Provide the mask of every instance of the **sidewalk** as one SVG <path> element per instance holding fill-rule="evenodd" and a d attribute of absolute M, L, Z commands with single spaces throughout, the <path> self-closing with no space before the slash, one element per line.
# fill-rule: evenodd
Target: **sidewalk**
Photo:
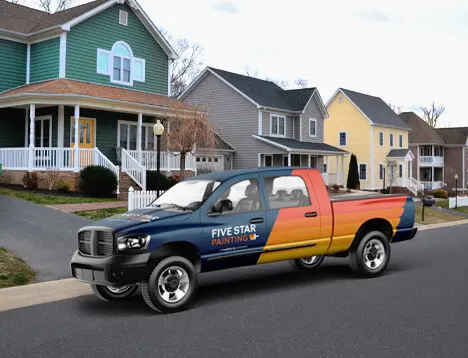
<path fill-rule="evenodd" d="M 128 206 L 128 201 L 115 201 L 111 202 L 103 202 L 91 203 L 71 204 L 53 205 L 47 206 L 57 210 L 71 213 L 83 211 L 91 211 L 104 209 L 123 208 Z"/>

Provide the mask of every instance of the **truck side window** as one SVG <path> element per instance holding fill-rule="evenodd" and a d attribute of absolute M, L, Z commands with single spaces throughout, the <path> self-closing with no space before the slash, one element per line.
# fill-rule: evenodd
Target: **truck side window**
<path fill-rule="evenodd" d="M 310 206 L 311 202 L 307 187 L 303 179 L 298 176 L 281 176 L 277 177 L 268 177 L 264 178 L 266 192 L 267 194 L 269 209 L 275 209 Z"/>
<path fill-rule="evenodd" d="M 213 206 L 214 208 L 222 200 L 229 199 L 232 203 L 232 210 L 228 211 L 224 211 L 223 214 L 230 214 L 243 213 L 253 211 L 257 211 L 261 209 L 261 205 L 260 192 L 258 181 L 255 179 L 249 179 L 234 184 L 223 193 L 216 201 Z"/>

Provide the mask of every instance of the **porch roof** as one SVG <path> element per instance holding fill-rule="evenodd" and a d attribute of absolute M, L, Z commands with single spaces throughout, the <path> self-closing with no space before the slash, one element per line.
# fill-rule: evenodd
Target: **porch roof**
<path fill-rule="evenodd" d="M 414 156 L 410 149 L 392 149 L 387 155 L 387 159 L 403 159 L 410 160 L 414 159 Z"/>
<path fill-rule="evenodd" d="M 56 79 L 23 86 L 0 93 L 0 108 L 33 104 L 48 104 L 81 105 L 116 111 L 130 112 L 173 116 L 177 114 L 182 115 L 192 114 L 198 111 L 197 108 L 186 104 L 179 100 L 165 96 L 134 90 L 67 79 Z"/>
<path fill-rule="evenodd" d="M 300 141 L 290 138 L 282 138 L 278 137 L 262 136 L 253 134 L 253 137 L 265 143 L 275 147 L 280 148 L 288 152 L 296 152 L 309 154 L 328 155 L 334 155 L 341 156 L 349 154 L 347 151 L 340 149 L 324 143 L 304 142 Z"/>

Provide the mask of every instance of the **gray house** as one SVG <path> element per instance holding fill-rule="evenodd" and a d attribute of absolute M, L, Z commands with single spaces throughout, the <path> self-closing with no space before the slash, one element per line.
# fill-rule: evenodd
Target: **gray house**
<path fill-rule="evenodd" d="M 328 184 L 344 184 L 344 177 L 335 173 L 327 173 L 327 158 L 332 157 L 342 161 L 347 152 L 343 150 L 324 143 L 324 120 L 328 115 L 317 88 L 311 88 L 284 90 L 272 82 L 221 70 L 207 67 L 178 98 L 188 104 L 192 104 L 205 111 L 216 132 L 236 150 L 230 155 L 224 155 L 224 167 L 237 168 L 273 166 L 304 166 L 320 169 Z"/>

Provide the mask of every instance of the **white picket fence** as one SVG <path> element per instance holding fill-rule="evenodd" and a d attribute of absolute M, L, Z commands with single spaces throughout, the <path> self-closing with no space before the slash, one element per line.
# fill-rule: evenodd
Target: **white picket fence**
<path fill-rule="evenodd" d="M 468 197 L 459 197 L 458 196 L 457 201 L 455 197 L 450 197 L 449 200 L 449 208 L 451 209 L 455 208 L 456 204 L 457 204 L 458 207 L 468 206 Z"/>
<path fill-rule="evenodd" d="M 128 209 L 129 211 L 137 209 L 145 208 L 154 201 L 157 197 L 157 191 L 136 191 L 130 186 L 128 193 Z M 165 191 L 160 191 L 161 196 Z"/>

